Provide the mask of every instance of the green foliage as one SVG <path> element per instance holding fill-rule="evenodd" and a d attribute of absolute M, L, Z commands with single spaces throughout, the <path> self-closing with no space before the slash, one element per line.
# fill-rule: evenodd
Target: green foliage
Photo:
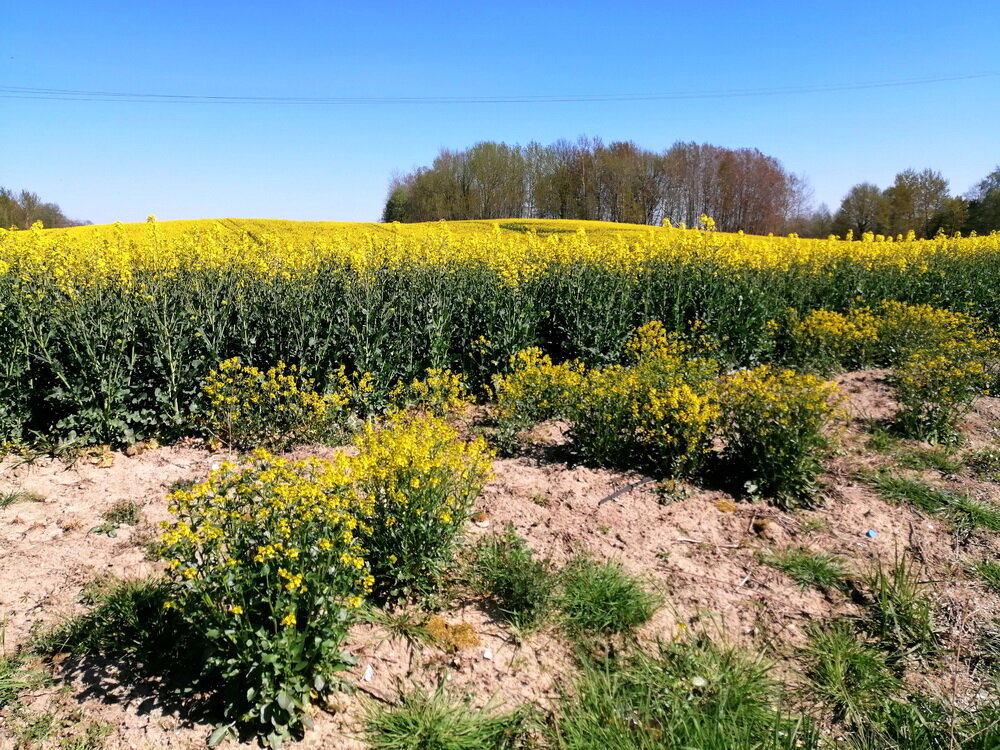
<path fill-rule="evenodd" d="M 3 510 L 16 503 L 21 502 L 40 502 L 44 500 L 42 496 L 34 492 L 22 490 L 12 490 L 0 492 L 0 510 Z"/>
<path fill-rule="evenodd" d="M 761 556 L 762 562 L 783 572 L 795 581 L 802 588 L 813 586 L 824 588 L 839 589 L 845 586 L 847 575 L 841 559 L 832 555 L 814 552 L 803 548 L 789 548 Z"/>
<path fill-rule="evenodd" d="M 863 580 L 868 596 L 864 622 L 866 630 L 896 659 L 925 656 L 936 652 L 940 644 L 934 625 L 932 605 L 923 594 L 927 584 L 921 581 L 913 564 L 905 556 L 897 556 L 890 566 L 878 559 L 873 568 Z"/>
<path fill-rule="evenodd" d="M 527 631 L 541 624 L 549 613 L 552 605 L 556 580 L 548 561 L 535 559 L 532 552 L 523 539 L 518 536 L 512 526 L 508 526 L 503 534 L 484 540 L 477 546 L 472 567 L 472 582 L 477 591 L 491 600 L 504 618 L 521 631 Z"/>
<path fill-rule="evenodd" d="M 951 750 L 956 747 L 965 750 L 993 750 L 1000 746 L 1000 703 L 988 702 L 972 710 L 963 710 L 916 692 L 905 700 L 887 701 L 880 712 L 871 716 L 848 737 L 847 747 L 853 750 L 883 750 L 887 748 L 916 748 L 932 750 Z"/>
<path fill-rule="evenodd" d="M 574 634 L 586 637 L 630 632 L 650 619 L 660 602 L 659 597 L 647 590 L 639 580 L 624 571 L 620 564 L 615 562 L 600 562 L 588 557 L 576 557 L 561 571 L 560 590 L 557 601 L 565 623 Z"/>
<path fill-rule="evenodd" d="M 45 678 L 42 674 L 30 668 L 21 654 L 0 656 L 0 710 L 16 704 L 22 692 L 44 684 Z"/>
<path fill-rule="evenodd" d="M 432 368 L 427 370 L 424 379 L 415 379 L 408 384 L 400 384 L 390 393 L 389 397 L 394 407 L 402 409 L 421 409 L 438 416 L 442 416 L 460 411 L 470 404 L 472 399 L 465 377 L 450 371 Z"/>
<path fill-rule="evenodd" d="M 805 675 L 811 695 L 831 709 L 834 720 L 849 727 L 863 726 L 872 720 L 872 716 L 885 711 L 887 705 L 903 687 L 903 683 L 891 670 L 885 653 L 859 637 L 851 623 L 841 620 L 826 624 L 813 625 L 809 631 L 809 642 L 803 650 Z"/>
<path fill-rule="evenodd" d="M 481 438 L 469 443 L 458 441 L 456 431 L 441 419 L 431 416 L 411 418 L 404 414 L 396 414 L 387 429 L 378 430 L 367 424 L 356 442 L 360 454 L 353 462 L 352 474 L 369 507 L 369 515 L 359 532 L 374 578 L 376 596 L 382 599 L 399 599 L 433 591 L 437 586 L 443 567 L 451 561 L 455 545 L 469 516 L 473 502 L 491 473 L 490 453 Z"/>
<path fill-rule="evenodd" d="M 908 448 L 896 453 L 896 461 L 899 465 L 909 469 L 920 470 L 932 469 L 946 475 L 958 474 L 962 469 L 962 463 L 956 458 L 952 452 L 941 448 Z"/>
<path fill-rule="evenodd" d="M 771 676 L 770 665 L 757 658 L 744 656 L 735 649 L 717 646 L 705 640 L 660 643 L 653 655 L 638 651 L 620 659 L 607 660 L 599 664 L 587 663 L 573 690 L 566 692 L 553 722 L 553 746 L 570 750 L 591 750 L 596 747 L 611 750 L 656 750 L 662 748 L 755 748 L 769 750 L 819 747 L 817 733 L 806 723 L 775 709 L 780 697 L 778 686 Z"/>
<path fill-rule="evenodd" d="M 519 739 L 524 735 L 526 715 L 524 711 L 496 712 L 486 708 L 474 708 L 466 701 L 453 701 L 441 688 L 431 693 L 411 692 L 402 695 L 398 705 L 389 707 L 374 704 L 369 708 L 365 726 L 366 739 L 373 750 L 513 750 L 520 746 Z"/>
<path fill-rule="evenodd" d="M 199 421 L 212 438 L 229 447 L 240 449 L 264 448 L 281 451 L 295 444 L 324 439 L 345 423 L 350 391 L 346 378 L 341 374 L 343 389 L 321 397 L 314 389 L 314 379 L 302 377 L 298 367 L 280 362 L 265 372 L 255 367 L 242 364 L 239 358 L 233 358 L 222 362 L 208 374 L 202 385 L 202 393 L 207 403 Z"/>
<path fill-rule="evenodd" d="M 723 380 L 720 387 L 721 431 L 725 446 L 723 456 L 732 475 L 744 481 L 747 489 L 773 499 L 783 507 L 808 506 L 814 502 L 818 489 L 816 480 L 822 469 L 821 458 L 831 447 L 830 429 L 838 416 L 837 399 L 839 392 L 835 384 L 811 375 L 799 374 L 790 370 L 762 367 L 738 372 Z"/>

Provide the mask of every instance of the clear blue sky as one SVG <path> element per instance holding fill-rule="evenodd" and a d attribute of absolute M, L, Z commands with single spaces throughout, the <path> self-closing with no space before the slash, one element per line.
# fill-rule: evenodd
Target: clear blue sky
<path fill-rule="evenodd" d="M 0 87 L 231 97 L 512 97 L 709 92 L 848 85 L 995 73 L 987 77 L 843 91 L 641 101 L 482 104 L 376 103 L 334 104 L 107 102 L 0 97 L 0 185 L 37 192 L 73 217 L 97 222 L 217 217 L 260 217 L 311 220 L 378 220 L 391 174 L 429 163 L 441 147 L 461 149 L 481 140 L 547 143 L 584 134 L 660 150 L 679 140 L 760 149 L 809 179 L 818 201 L 835 208 L 850 186 L 865 180 L 886 187 L 897 172 L 909 167 L 939 169 L 960 194 L 1000 164 L 1000 4 L 986 0 L 859 2 L 514 2 L 370 3 L 217 1 L 35 2 L 8 3 L 0 51 Z"/>

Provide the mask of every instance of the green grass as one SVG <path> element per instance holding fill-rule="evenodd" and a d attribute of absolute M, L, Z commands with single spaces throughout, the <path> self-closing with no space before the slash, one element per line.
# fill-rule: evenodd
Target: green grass
<path fill-rule="evenodd" d="M 984 559 L 972 565 L 972 572 L 978 576 L 987 587 L 995 592 L 1000 592 L 1000 563 L 990 559 Z"/>
<path fill-rule="evenodd" d="M 12 490 L 10 491 L 0 492 L 0 510 L 3 510 L 16 503 L 23 502 L 42 502 L 45 498 L 37 493 L 29 491 L 19 490 Z"/>
<path fill-rule="evenodd" d="M 15 704 L 23 691 L 39 686 L 45 682 L 45 678 L 42 674 L 28 668 L 25 664 L 24 658 L 20 655 L 0 656 L 0 709 Z"/>
<path fill-rule="evenodd" d="M 853 625 L 841 619 L 828 624 L 816 624 L 809 630 L 809 642 L 803 650 L 804 671 L 810 694 L 830 709 L 835 721 L 848 727 L 863 726 L 874 713 L 884 710 L 886 701 L 891 701 L 904 684 L 891 671 L 885 652 L 860 638 Z"/>
<path fill-rule="evenodd" d="M 659 597 L 645 589 L 639 580 L 625 572 L 618 562 L 600 562 L 588 557 L 581 556 L 571 560 L 561 572 L 561 590 L 557 597 L 564 621 L 571 632 L 577 635 L 594 636 L 628 632 L 649 620 L 660 603 Z"/>
<path fill-rule="evenodd" d="M 908 696 L 905 701 L 887 701 L 883 711 L 868 717 L 868 721 L 847 737 L 846 747 L 856 750 L 885 750 L 898 748 L 909 750 L 996 750 L 1000 745 L 1000 704 L 992 701 L 974 710 L 963 710 L 916 692 Z"/>
<path fill-rule="evenodd" d="M 780 703 L 779 685 L 771 676 L 771 664 L 702 639 L 660 644 L 653 655 L 640 651 L 598 663 L 586 663 L 573 689 L 566 691 L 551 724 L 551 746 L 563 750 L 624 750 L 746 748 L 766 750 L 819 747 L 816 733 L 809 725 L 774 708 Z"/>
<path fill-rule="evenodd" d="M 940 448 L 929 448 L 911 447 L 898 452 L 896 456 L 896 462 L 903 467 L 916 470 L 925 470 L 932 469 L 944 474 L 950 475 L 959 473 L 963 467 L 963 463 L 957 459 L 952 451 Z"/>
<path fill-rule="evenodd" d="M 922 481 L 882 471 L 874 480 L 876 489 L 882 498 L 891 503 L 896 504 L 907 502 L 927 513 L 945 516 L 954 523 L 958 530 L 967 533 L 979 528 L 991 531 L 1000 531 L 1000 506 L 988 501 L 938 489 Z"/>
<path fill-rule="evenodd" d="M 762 554 L 760 558 L 762 562 L 783 572 L 791 578 L 802 588 L 816 587 L 827 589 L 844 589 L 847 573 L 840 558 L 833 555 L 815 552 L 802 548 L 787 548 L 770 554 Z"/>
<path fill-rule="evenodd" d="M 184 643 L 184 628 L 175 610 L 163 608 L 170 597 L 170 590 L 163 581 L 154 579 L 122 580 L 102 579 L 83 589 L 82 602 L 93 606 L 87 613 L 66 620 L 54 628 L 36 635 L 31 646 L 43 653 L 68 652 L 78 654 L 95 654 L 138 662 L 148 671 L 162 674 L 181 669 L 183 664 L 188 663 L 192 645 Z"/>
<path fill-rule="evenodd" d="M 474 708 L 467 702 L 452 700 L 442 689 L 429 694 L 411 692 L 402 696 L 398 705 L 390 707 L 373 704 L 366 717 L 365 732 L 371 750 L 503 750 L 516 748 L 525 729 L 526 713 L 519 710 L 504 713 Z"/>
<path fill-rule="evenodd" d="M 934 627 L 932 604 L 923 594 L 927 584 L 921 581 L 913 563 L 904 556 L 897 556 L 890 566 L 879 559 L 863 581 L 868 597 L 864 623 L 869 634 L 878 640 L 891 656 L 892 660 L 926 656 L 935 653 L 939 647 L 938 637 Z"/>
<path fill-rule="evenodd" d="M 996 449 L 985 449 L 967 454 L 964 458 L 965 464 L 976 477 L 984 480 L 996 482 L 1000 481 L 1000 450 Z"/>
<path fill-rule="evenodd" d="M 477 592 L 489 598 L 503 617 L 520 631 L 528 631 L 540 625 L 551 611 L 556 583 L 556 578 L 548 561 L 535 559 L 529 547 L 509 525 L 503 534 L 485 540 L 478 545 L 472 567 L 472 583 Z"/>

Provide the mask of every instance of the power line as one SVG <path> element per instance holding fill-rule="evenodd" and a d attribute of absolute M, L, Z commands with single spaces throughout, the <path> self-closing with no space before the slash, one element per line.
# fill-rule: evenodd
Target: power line
<path fill-rule="evenodd" d="M 0 86 L 0 98 L 70 101 L 145 103 L 220 104 L 319 104 L 342 105 L 372 104 L 517 104 L 653 101 L 773 96 L 850 91 L 923 85 L 979 79 L 997 76 L 999 71 L 986 71 L 953 76 L 885 81 L 706 91 L 682 91 L 651 93 L 617 94 L 516 95 L 510 96 L 371 96 L 361 97 L 219 96 L 97 91 L 9 86 Z"/>

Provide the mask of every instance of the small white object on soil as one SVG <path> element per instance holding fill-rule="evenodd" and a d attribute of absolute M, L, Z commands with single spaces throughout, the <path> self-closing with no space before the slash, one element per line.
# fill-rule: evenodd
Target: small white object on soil
<path fill-rule="evenodd" d="M 487 648 L 483 652 L 483 658 L 488 660 L 492 660 L 493 658 L 493 654 L 492 650 Z"/>
<path fill-rule="evenodd" d="M 367 682 L 371 682 L 373 678 L 374 674 L 374 670 L 372 665 L 368 664 L 365 669 L 362 678 L 363 681 Z"/>

